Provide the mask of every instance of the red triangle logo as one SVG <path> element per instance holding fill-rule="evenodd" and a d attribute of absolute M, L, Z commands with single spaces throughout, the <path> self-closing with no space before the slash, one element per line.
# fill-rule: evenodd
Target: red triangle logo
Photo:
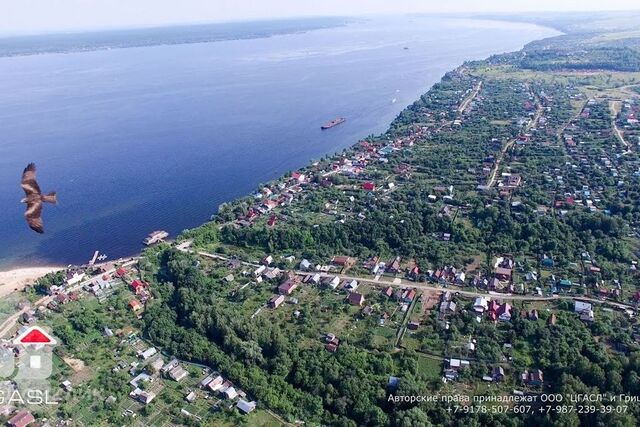
<path fill-rule="evenodd" d="M 15 344 L 56 344 L 56 340 L 52 337 L 44 330 L 36 326 L 35 326 L 28 329 L 17 337 L 14 341 Z"/>

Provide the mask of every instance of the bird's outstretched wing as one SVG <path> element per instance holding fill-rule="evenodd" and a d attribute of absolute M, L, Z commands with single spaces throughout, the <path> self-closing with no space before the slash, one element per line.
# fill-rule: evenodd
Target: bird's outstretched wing
<path fill-rule="evenodd" d="M 41 234 L 44 233 L 43 223 L 41 213 L 42 215 L 42 201 L 38 199 L 37 200 L 29 201 L 27 205 L 27 209 L 24 214 L 24 216 L 30 228 L 35 231 Z"/>
<path fill-rule="evenodd" d="M 36 180 L 36 168 L 34 163 L 30 163 L 24 170 L 22 176 L 21 182 L 21 186 L 25 192 L 27 196 L 35 194 L 41 194 L 40 188 Z"/>

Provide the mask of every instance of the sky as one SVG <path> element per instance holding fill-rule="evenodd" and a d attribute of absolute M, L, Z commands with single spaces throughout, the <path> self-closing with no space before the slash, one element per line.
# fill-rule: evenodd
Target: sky
<path fill-rule="evenodd" d="M 172 24 L 219 22 L 306 16 L 327 16 L 331 15 L 352 16 L 378 14 L 472 12 L 576 11 L 611 10 L 625 10 L 640 9 L 640 2 L 636 0 L 455 0 L 446 1 L 433 0 L 0 0 L 0 34 L 61 32 L 111 28 L 158 26 Z"/>

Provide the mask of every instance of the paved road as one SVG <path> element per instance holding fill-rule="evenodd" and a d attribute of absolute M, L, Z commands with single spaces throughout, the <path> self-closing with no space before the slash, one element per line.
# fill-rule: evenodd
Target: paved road
<path fill-rule="evenodd" d="M 611 112 L 611 125 L 614 130 L 616 135 L 620 142 L 626 146 L 628 151 L 632 151 L 632 145 L 625 140 L 624 135 L 622 131 L 618 126 L 616 120 L 619 113 L 620 113 L 622 101 L 611 100 L 613 101 L 609 101 L 609 105 Z"/>
<path fill-rule="evenodd" d="M 481 296 L 502 300 L 517 301 L 537 301 L 574 300 L 589 302 L 594 304 L 607 305 L 623 310 L 628 309 L 636 309 L 633 304 L 593 298 L 587 296 L 571 295 L 560 295 L 546 296 L 499 293 L 490 293 L 478 290 L 474 291 L 470 291 L 459 289 L 455 287 L 444 287 L 427 283 L 414 282 L 404 279 L 396 278 L 392 279 L 384 277 L 377 279 L 369 277 L 365 277 L 345 274 L 318 272 L 321 277 L 328 277 L 332 278 L 338 276 L 342 280 L 356 280 L 361 283 L 365 283 L 402 288 L 403 287 L 412 287 L 420 290 L 432 292 L 443 292 L 450 291 L 465 296 L 473 298 Z M 198 254 L 205 257 L 229 262 L 230 258 L 220 255 L 200 251 Z M 306 276 L 317 272 L 303 271 L 293 271 L 297 276 Z M 248 266 L 257 268 L 259 264 L 241 261 L 241 264 Z"/>
<path fill-rule="evenodd" d="M 468 108 L 469 104 L 473 101 L 480 91 L 482 86 L 483 81 L 480 81 L 476 86 L 474 90 L 470 96 L 460 105 L 458 109 L 458 113 L 462 113 Z"/>
<path fill-rule="evenodd" d="M 495 184 L 495 180 L 502 161 L 507 151 L 513 146 L 517 139 L 517 137 L 508 141 L 501 151 L 488 180 L 486 187 L 491 187 Z M 536 111 L 534 117 L 527 125 L 524 129 L 523 133 L 528 133 L 532 128 L 536 127 L 543 113 L 543 108 L 538 97 L 535 93 L 531 92 L 535 99 L 536 107 Z"/>

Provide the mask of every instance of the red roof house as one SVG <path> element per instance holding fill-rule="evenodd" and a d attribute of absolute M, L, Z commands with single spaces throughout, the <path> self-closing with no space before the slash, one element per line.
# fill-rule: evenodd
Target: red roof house
<path fill-rule="evenodd" d="M 362 184 L 362 189 L 366 190 L 367 191 L 374 191 L 376 187 L 374 183 L 372 182 L 366 182 Z"/>
<path fill-rule="evenodd" d="M 416 290 L 414 289 L 410 289 L 406 294 L 403 298 L 404 302 L 411 303 L 415 297 L 416 295 Z"/>
<path fill-rule="evenodd" d="M 143 291 L 148 287 L 148 283 L 138 280 L 134 280 L 130 285 L 132 289 L 136 294 L 140 294 Z"/>
<path fill-rule="evenodd" d="M 306 178 L 305 174 L 302 173 L 298 171 L 292 173 L 292 179 L 298 182 L 304 182 Z"/>
<path fill-rule="evenodd" d="M 296 289 L 298 285 L 296 281 L 291 279 L 288 279 L 279 286 L 278 289 L 279 294 L 284 295 L 289 295 Z"/>
<path fill-rule="evenodd" d="M 8 421 L 8 426 L 13 427 L 25 427 L 34 422 L 35 420 L 34 416 L 29 411 L 25 410 L 21 410 L 13 417 Z"/>
<path fill-rule="evenodd" d="M 129 303 L 129 307 L 134 311 L 138 311 L 142 309 L 142 304 L 136 299 L 132 299 Z"/>

